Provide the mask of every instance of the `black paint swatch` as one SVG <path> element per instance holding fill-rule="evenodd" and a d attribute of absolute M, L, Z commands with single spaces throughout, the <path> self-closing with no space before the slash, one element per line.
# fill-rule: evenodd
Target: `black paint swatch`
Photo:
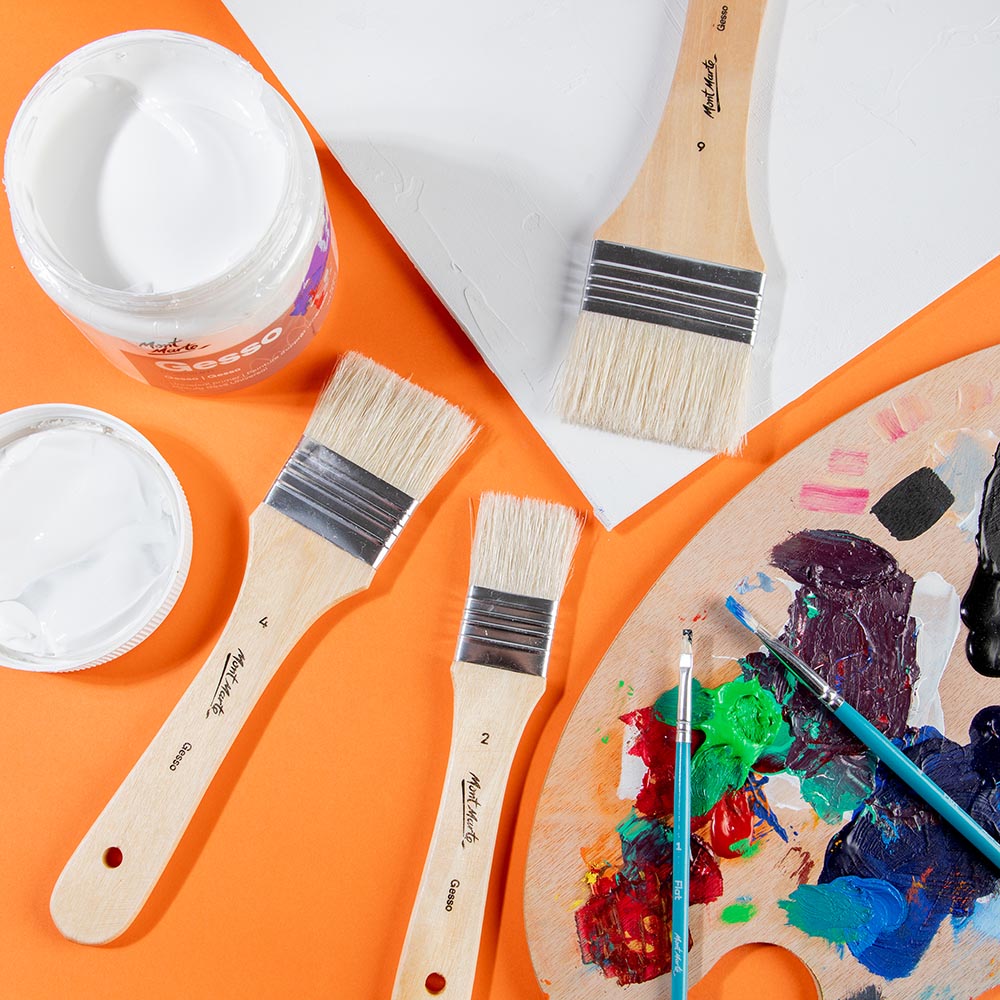
<path fill-rule="evenodd" d="M 894 486 L 879 499 L 873 507 L 872 512 L 895 539 L 910 540 L 917 538 L 935 524 L 954 502 L 954 496 L 948 487 L 932 469 L 925 467 L 915 471 Z"/>
<path fill-rule="evenodd" d="M 961 603 L 961 616 L 969 631 L 966 642 L 966 656 L 973 668 L 983 676 L 1000 677 L 1000 567 L 998 560 L 1000 553 L 1000 448 L 998 448 L 993 469 L 986 478 L 977 534 L 978 562 L 970 583 Z"/>

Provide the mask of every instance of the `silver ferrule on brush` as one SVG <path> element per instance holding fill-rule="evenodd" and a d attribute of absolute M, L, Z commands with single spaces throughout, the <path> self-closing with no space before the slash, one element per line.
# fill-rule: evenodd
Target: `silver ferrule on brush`
<path fill-rule="evenodd" d="M 473 585 L 468 592 L 455 657 L 456 661 L 506 669 L 536 676 L 545 676 L 551 647 L 558 602 L 541 598 L 523 596 Z"/>
<path fill-rule="evenodd" d="M 821 702 L 833 712 L 844 704 L 844 698 L 834 689 L 808 664 L 788 647 L 767 632 L 762 626 L 758 625 L 754 630 L 768 650 L 788 666 Z"/>
<path fill-rule="evenodd" d="M 416 505 L 416 501 L 405 493 L 330 449 L 307 437 L 303 437 L 266 496 L 265 503 L 352 555 L 376 568 L 388 552 Z"/>
<path fill-rule="evenodd" d="M 693 656 L 692 651 L 692 630 L 685 629 L 682 634 L 683 638 L 679 667 L 679 677 L 676 712 L 676 742 L 691 742 Z"/>
<path fill-rule="evenodd" d="M 705 334 L 749 345 L 753 343 L 758 324 L 765 275 L 761 272 L 600 240 L 593 244 L 584 290 L 582 308 L 587 311 Z"/>

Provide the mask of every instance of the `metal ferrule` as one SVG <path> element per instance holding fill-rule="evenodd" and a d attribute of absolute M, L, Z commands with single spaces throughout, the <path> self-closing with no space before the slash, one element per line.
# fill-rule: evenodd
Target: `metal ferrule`
<path fill-rule="evenodd" d="M 553 634 L 557 605 L 555 601 L 512 594 L 488 588 L 472 586 L 468 592 L 455 657 L 456 661 L 500 668 L 537 676 L 545 676 Z"/>
<path fill-rule="evenodd" d="M 265 503 L 373 567 L 377 567 L 391 547 L 416 504 L 415 500 L 400 490 L 335 452 L 304 436 L 282 470 L 265 499 Z"/>
<path fill-rule="evenodd" d="M 843 697 L 824 680 L 821 675 L 790 649 L 768 635 L 761 634 L 762 630 L 758 630 L 758 635 L 766 647 L 789 667 L 820 701 L 833 712 L 845 703 Z"/>
<path fill-rule="evenodd" d="M 760 272 L 599 240 L 594 242 L 583 295 L 583 310 L 710 335 L 751 345 L 757 329 L 765 275 Z"/>
<path fill-rule="evenodd" d="M 691 742 L 692 696 L 692 668 L 690 655 L 684 655 L 682 659 L 679 678 L 676 714 L 676 738 L 678 742 Z"/>

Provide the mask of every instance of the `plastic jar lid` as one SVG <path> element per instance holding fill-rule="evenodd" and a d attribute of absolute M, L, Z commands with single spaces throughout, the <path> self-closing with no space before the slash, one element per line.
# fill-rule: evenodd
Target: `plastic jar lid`
<path fill-rule="evenodd" d="M 193 546 L 189 506 L 176 476 L 151 443 L 128 424 L 99 410 L 72 404 L 40 404 L 0 413 L 0 665 L 31 671 L 67 671 L 93 666 L 121 655 L 152 633 L 172 608 L 186 581 Z"/>

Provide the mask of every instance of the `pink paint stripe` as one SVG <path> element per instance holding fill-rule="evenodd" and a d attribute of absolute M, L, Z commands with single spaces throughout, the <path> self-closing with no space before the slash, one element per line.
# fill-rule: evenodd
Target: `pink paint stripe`
<path fill-rule="evenodd" d="M 877 433 L 887 441 L 891 443 L 905 436 L 906 432 L 903 428 L 895 411 L 889 407 L 870 417 L 870 422 Z"/>
<path fill-rule="evenodd" d="M 828 465 L 828 470 L 831 474 L 855 477 L 863 476 L 867 472 L 869 456 L 867 452 L 851 451 L 839 449 L 835 449 L 829 454 Z"/>
<path fill-rule="evenodd" d="M 862 514 L 868 509 L 869 489 L 842 487 L 819 483 L 804 483 L 800 490 L 799 504 L 803 509 L 822 512 L 852 514 Z"/>

